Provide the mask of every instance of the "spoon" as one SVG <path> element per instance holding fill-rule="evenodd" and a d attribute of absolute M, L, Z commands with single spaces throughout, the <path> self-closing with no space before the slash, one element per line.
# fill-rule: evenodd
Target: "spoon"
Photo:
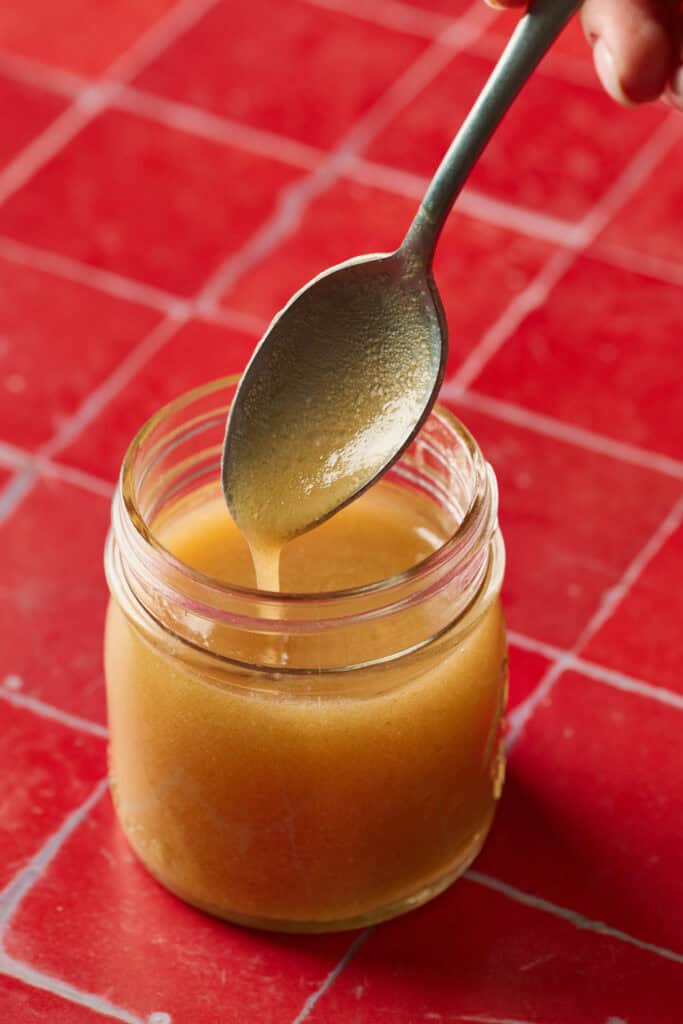
<path fill-rule="evenodd" d="M 520 21 L 498 63 L 435 174 L 401 246 L 394 253 L 359 256 L 323 272 L 299 291 L 275 318 L 251 358 L 233 400 L 227 426 L 222 463 L 222 486 L 231 515 L 247 537 L 273 547 L 321 522 L 352 500 L 383 474 L 413 440 L 432 407 L 443 378 L 448 348 L 445 315 L 431 271 L 435 248 L 446 219 L 473 166 L 517 94 L 571 16 L 581 6 L 581 0 L 534 0 Z"/>

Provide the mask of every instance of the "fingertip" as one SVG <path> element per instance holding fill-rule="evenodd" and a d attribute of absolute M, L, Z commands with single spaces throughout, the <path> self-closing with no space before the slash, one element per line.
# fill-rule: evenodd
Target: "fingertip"
<path fill-rule="evenodd" d="M 663 26 L 656 22 L 644 22 L 639 33 L 632 38 L 630 47 L 625 52 L 619 79 L 624 93 L 632 103 L 642 103 L 657 99 L 666 87 L 672 71 L 673 57 L 673 50 L 670 39 Z"/>
<path fill-rule="evenodd" d="M 595 44 L 593 51 L 594 66 L 599 79 L 604 89 L 613 100 L 623 106 L 630 107 L 636 105 L 627 94 L 622 85 L 614 57 L 607 44 L 603 38 L 599 38 Z"/>
<path fill-rule="evenodd" d="M 594 62 L 601 81 L 609 94 L 622 105 L 631 106 L 659 98 L 665 89 L 673 70 L 674 58 L 671 27 L 660 8 L 644 0 L 587 0 L 582 13 L 582 18 L 587 37 L 594 45 Z"/>

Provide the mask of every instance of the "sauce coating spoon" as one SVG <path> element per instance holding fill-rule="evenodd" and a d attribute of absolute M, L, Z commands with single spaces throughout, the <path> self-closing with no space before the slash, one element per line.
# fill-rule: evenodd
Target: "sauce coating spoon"
<path fill-rule="evenodd" d="M 446 319 L 432 273 L 433 254 L 445 221 L 474 164 L 515 97 L 570 17 L 581 5 L 581 0 L 533 0 L 517 27 L 489 79 L 438 168 L 402 244 L 394 253 L 360 256 L 325 271 L 302 288 L 277 315 L 254 352 L 235 395 L 228 420 L 222 463 L 222 486 L 232 517 L 248 538 L 262 548 L 277 550 L 284 542 L 324 520 L 365 490 L 396 460 L 414 438 L 433 405 L 443 378 L 448 348 Z"/>

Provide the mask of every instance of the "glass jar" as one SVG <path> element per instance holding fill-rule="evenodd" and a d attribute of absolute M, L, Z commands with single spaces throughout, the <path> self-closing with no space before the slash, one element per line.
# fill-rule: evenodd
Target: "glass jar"
<path fill-rule="evenodd" d="M 320 931 L 357 927 L 401 913 L 435 896 L 466 869 L 483 845 L 503 782 L 502 722 L 506 698 L 506 641 L 499 599 L 505 552 L 497 523 L 497 491 L 494 475 L 467 429 L 437 406 L 411 447 L 387 475 L 398 497 L 421 494 L 439 519 L 445 540 L 430 556 L 398 576 L 352 590 L 318 594 L 266 594 L 214 580 L 179 560 L 160 541 L 161 528 L 182 508 L 220 493 L 219 464 L 226 419 L 237 378 L 197 388 L 161 409 L 136 436 L 124 460 L 104 559 L 111 597 L 106 626 L 105 659 L 109 718 L 111 788 L 120 823 L 138 856 L 161 883 L 189 903 L 231 921 L 275 930 Z"/>

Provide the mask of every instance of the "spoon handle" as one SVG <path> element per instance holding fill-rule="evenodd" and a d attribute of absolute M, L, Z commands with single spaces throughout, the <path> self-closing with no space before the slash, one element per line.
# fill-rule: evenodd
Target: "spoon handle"
<path fill-rule="evenodd" d="M 581 5 L 582 0 L 532 0 L 526 13 L 520 21 L 491 75 L 438 168 L 401 247 L 402 251 L 418 257 L 427 265 L 431 264 L 437 242 L 446 219 L 469 174 L 502 118 L 533 71 L 568 21 Z"/>

